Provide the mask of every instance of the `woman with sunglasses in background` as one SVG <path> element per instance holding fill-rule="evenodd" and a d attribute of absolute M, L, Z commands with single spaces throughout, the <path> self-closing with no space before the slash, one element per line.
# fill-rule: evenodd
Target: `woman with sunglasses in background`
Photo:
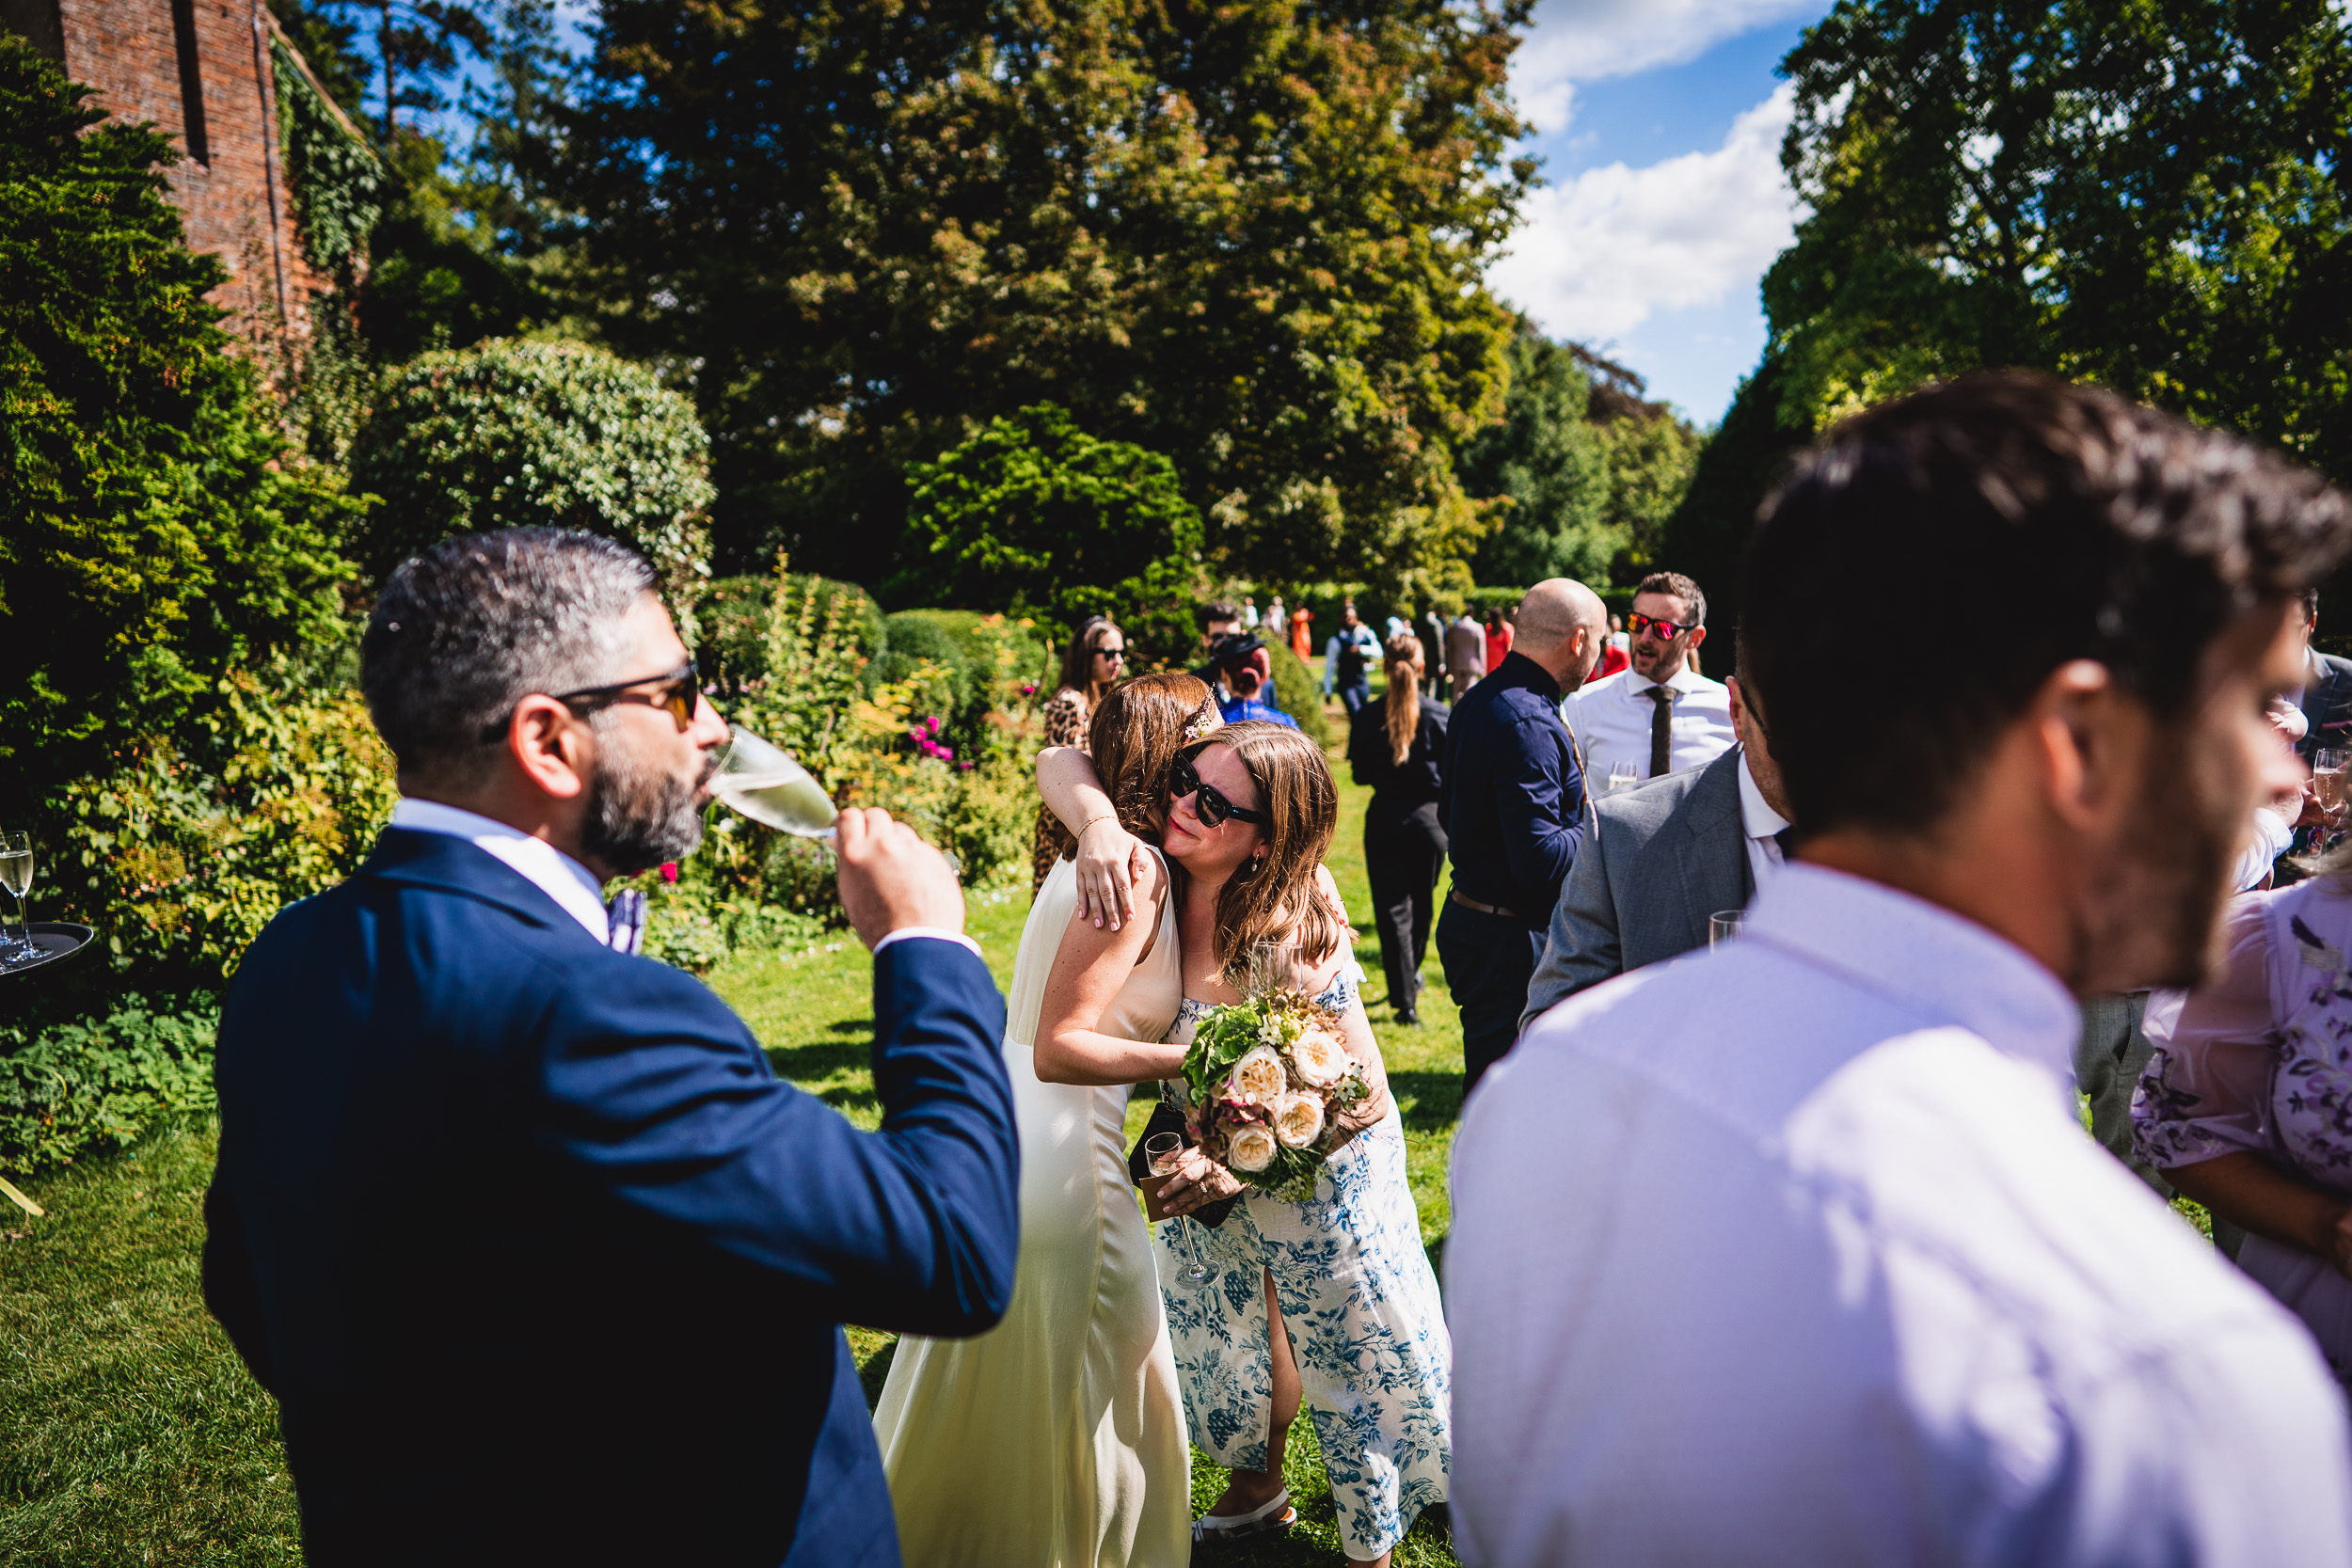
<path fill-rule="evenodd" d="M 1095 615 L 1082 622 L 1065 650 L 1058 686 L 1043 710 L 1046 747 L 1071 747 L 1089 752 L 1091 718 L 1104 697 L 1125 673 L 1125 647 L 1122 630 L 1106 617 Z M 1049 810 L 1040 806 L 1033 847 L 1033 895 L 1041 888 L 1055 862 L 1073 847 L 1072 836 Z"/>

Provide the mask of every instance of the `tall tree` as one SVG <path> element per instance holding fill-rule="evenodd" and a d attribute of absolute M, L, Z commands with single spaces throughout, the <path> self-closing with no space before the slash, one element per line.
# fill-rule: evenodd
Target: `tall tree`
<path fill-rule="evenodd" d="M 1811 213 L 1764 284 L 1773 346 L 1784 369 L 1782 422 L 1801 430 L 1930 375 L 1986 365 L 2026 365 L 2103 381 L 2127 393 L 2291 446 L 2339 475 L 2352 474 L 2352 325 L 2342 308 L 2347 276 L 2345 179 L 2352 137 L 2352 39 L 2329 0 L 2063 0 L 2053 6 L 1986 0 L 1844 0 L 1786 59 L 1797 99 L 1783 161 Z"/>
<path fill-rule="evenodd" d="M 808 566 L 872 578 L 906 512 L 906 465 L 933 459 L 1002 411 L 1051 400 L 1089 434 L 1168 453 L 1207 520 L 1209 552 L 1229 571 L 1408 578 L 1466 553 L 1485 526 L 1453 476 L 1452 451 L 1499 411 L 1509 321 L 1482 280 L 1534 169 L 1507 153 L 1521 127 L 1504 95 L 1504 71 L 1529 2 L 1100 0 L 1031 8 L 977 0 L 608 1 L 555 183 L 581 219 L 594 298 L 615 342 L 668 360 L 691 380 L 715 440 L 722 556 L 753 562 L 781 544 Z"/>

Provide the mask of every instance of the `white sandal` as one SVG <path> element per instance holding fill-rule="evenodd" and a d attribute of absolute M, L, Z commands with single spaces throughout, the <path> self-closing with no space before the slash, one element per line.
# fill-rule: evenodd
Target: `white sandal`
<path fill-rule="evenodd" d="M 1285 1486 L 1267 1503 L 1248 1514 L 1232 1516 L 1201 1515 L 1193 1522 L 1193 1540 L 1197 1544 L 1215 1537 L 1229 1540 L 1288 1528 L 1296 1523 L 1296 1511 L 1290 1506 L 1290 1494 Z"/>

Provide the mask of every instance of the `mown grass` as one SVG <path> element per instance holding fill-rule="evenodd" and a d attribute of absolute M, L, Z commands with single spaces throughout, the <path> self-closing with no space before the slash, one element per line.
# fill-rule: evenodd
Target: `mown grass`
<path fill-rule="evenodd" d="M 298 1516 L 270 1399 L 249 1377 L 202 1305 L 199 1263 L 203 1233 L 200 1200 L 214 1163 L 216 1132 L 210 1125 L 164 1132 L 125 1154 L 83 1163 L 40 1181 L 19 1181 L 49 1212 L 38 1221 L 0 1200 L 0 1565 L 291 1564 L 300 1561 Z M 872 1025 L 867 956 L 848 936 L 814 951 L 734 961 L 711 979 L 758 1033 L 778 1070 L 869 1128 L 879 1117 L 866 1063 Z M 1341 770 L 1342 824 L 1331 864 L 1358 924 L 1373 1016 L 1406 1125 L 1409 1172 L 1426 1243 L 1440 1245 L 1447 1225 L 1445 1166 L 1460 1098 L 1460 1033 L 1433 953 L 1419 1029 L 1389 1022 L 1359 844 L 1362 798 Z M 1288 1468 L 1302 1524 L 1290 1535 L 1214 1550 L 1234 1565 L 1332 1563 L 1341 1557 L 1333 1507 L 1310 1421 L 1294 1427 Z M 1025 890 L 974 897 L 969 920 L 1001 982 L 1008 980 L 1027 903 Z M 859 1328 L 850 1334 L 872 1390 L 878 1388 L 894 1339 Z M 1453 1564 L 1454 1553 L 1423 1527 L 1406 1541 L 1400 1563 Z M 1222 1472 L 1196 1458 L 1196 1505 L 1204 1509 L 1223 1485 Z"/>

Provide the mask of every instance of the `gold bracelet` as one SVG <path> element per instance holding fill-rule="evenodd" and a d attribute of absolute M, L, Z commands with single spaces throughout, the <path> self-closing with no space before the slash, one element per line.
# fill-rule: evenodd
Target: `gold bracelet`
<path fill-rule="evenodd" d="M 1114 822 L 1118 820 L 1116 814 L 1105 814 L 1089 819 L 1081 825 L 1074 837 L 1082 837 L 1085 832 L 1099 823 L 1108 821 Z"/>

